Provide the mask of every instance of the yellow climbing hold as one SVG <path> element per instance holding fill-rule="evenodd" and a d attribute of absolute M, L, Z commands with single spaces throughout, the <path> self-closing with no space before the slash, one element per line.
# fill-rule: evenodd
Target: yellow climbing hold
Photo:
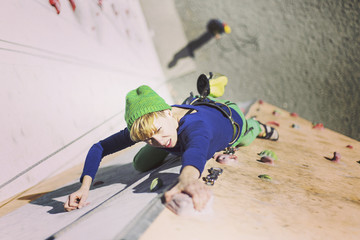
<path fill-rule="evenodd" d="M 157 178 L 153 179 L 153 180 L 150 186 L 150 191 L 152 192 L 156 191 L 162 187 L 163 186 L 163 182 L 160 178 Z"/>
<path fill-rule="evenodd" d="M 272 179 L 269 175 L 265 174 L 264 174 L 257 176 L 261 179 L 266 180 L 272 180 Z"/>
<path fill-rule="evenodd" d="M 278 158 L 274 151 L 270 150 L 265 150 L 257 154 L 261 157 L 267 156 L 270 157 L 274 160 L 278 160 Z"/>

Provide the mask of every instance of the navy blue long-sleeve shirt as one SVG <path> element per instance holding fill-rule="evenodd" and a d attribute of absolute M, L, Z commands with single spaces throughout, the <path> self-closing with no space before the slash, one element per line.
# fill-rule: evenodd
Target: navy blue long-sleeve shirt
<path fill-rule="evenodd" d="M 193 109 L 197 111 L 191 114 L 188 114 L 181 118 L 177 132 L 178 134 L 178 140 L 175 148 L 167 148 L 163 150 L 182 156 L 182 169 L 186 166 L 190 165 L 196 168 L 202 173 L 207 160 L 211 158 L 215 153 L 224 149 L 229 146 L 229 143 L 233 140 L 234 130 L 233 126 L 228 118 L 223 115 L 220 111 L 212 107 L 206 106 L 178 105 L 174 105 L 174 107 Z M 81 181 L 86 174 L 94 179 L 102 158 L 107 155 L 111 154 L 136 144 L 131 140 L 129 131 L 126 127 L 125 129 L 93 145 L 90 149 L 86 158 L 83 172 L 81 177 Z M 241 131 L 243 125 L 241 117 L 236 111 L 232 111 L 233 120 L 238 123 L 240 127 L 237 131 Z M 223 109 L 227 111 L 228 108 Z"/>

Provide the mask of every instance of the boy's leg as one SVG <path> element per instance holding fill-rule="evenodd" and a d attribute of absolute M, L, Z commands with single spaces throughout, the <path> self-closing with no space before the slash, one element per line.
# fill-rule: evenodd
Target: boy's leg
<path fill-rule="evenodd" d="M 243 126 L 240 137 L 232 146 L 238 147 L 243 146 L 247 146 L 251 144 L 259 135 L 260 133 L 265 132 L 266 136 L 264 137 L 259 137 L 261 138 L 270 139 L 268 140 L 276 141 L 279 137 L 278 132 L 273 128 L 269 126 L 262 124 L 256 120 L 251 118 L 249 119 L 245 119 L 245 117 L 243 113 L 240 108 L 236 104 L 229 101 L 207 97 L 212 100 L 223 103 L 227 105 L 232 109 L 238 113 L 242 119 L 243 123 Z M 264 129 L 261 128 L 261 125 L 263 125 Z"/>
<path fill-rule="evenodd" d="M 262 130 L 258 121 L 254 119 L 251 118 L 246 120 L 247 128 L 248 131 L 247 132 L 246 131 L 244 136 L 240 137 L 239 141 L 236 143 L 238 147 L 239 146 L 247 146 L 251 144 L 258 136 Z"/>
<path fill-rule="evenodd" d="M 162 149 L 153 147 L 147 144 L 147 145 L 140 149 L 138 153 L 135 156 L 133 160 L 133 165 L 135 169 L 141 172 L 143 172 L 148 171 L 157 167 L 161 165 L 166 157 L 169 153 Z"/>
<path fill-rule="evenodd" d="M 255 139 L 256 138 L 261 138 L 273 141 L 277 141 L 279 138 L 279 134 L 275 128 L 266 125 L 252 118 L 246 120 L 247 128 L 247 132 L 245 132 L 243 136 L 241 136 L 236 146 L 247 146 L 251 144 Z"/>

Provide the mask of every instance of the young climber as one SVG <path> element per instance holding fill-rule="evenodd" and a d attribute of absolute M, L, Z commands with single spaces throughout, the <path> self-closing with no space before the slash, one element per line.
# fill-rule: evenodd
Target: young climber
<path fill-rule="evenodd" d="M 220 100 L 208 96 L 221 96 L 228 79 L 222 75 L 207 76 L 203 74 L 198 79 L 199 97 L 189 97 L 184 104 L 170 106 L 154 91 L 149 86 L 143 85 L 128 93 L 126 99 L 125 120 L 128 126 L 119 132 L 93 145 L 88 153 L 80 180 L 82 184 L 78 191 L 70 194 L 64 205 L 65 210 L 70 211 L 85 206 L 91 184 L 98 169 L 101 159 L 105 156 L 121 150 L 142 141 L 148 143 L 134 157 L 133 166 L 140 171 L 147 171 L 160 165 L 169 152 L 181 156 L 182 165 L 177 185 L 165 193 L 165 199 L 168 203 L 176 193 L 185 193 L 192 197 L 195 210 L 202 210 L 211 197 L 210 189 L 199 179 L 207 160 L 213 157 L 214 153 L 232 146 L 247 146 L 257 137 L 276 141 L 279 136 L 277 131 L 273 128 L 260 123 L 253 119 L 246 120 L 243 114 L 236 104 L 226 101 Z"/>
<path fill-rule="evenodd" d="M 229 25 L 226 23 L 218 19 L 211 19 L 207 24 L 207 31 L 213 35 L 216 39 L 220 39 L 221 38 L 221 34 L 226 33 L 226 34 L 230 34 L 231 33 L 231 29 Z"/>
<path fill-rule="evenodd" d="M 206 29 L 206 31 L 196 38 L 191 41 L 184 47 L 180 50 L 174 54 L 173 58 L 168 64 L 168 68 L 171 68 L 175 66 L 180 59 L 188 57 L 194 58 L 195 56 L 195 51 L 196 51 L 212 39 L 214 38 L 218 40 L 219 39 L 220 39 L 222 34 L 227 33 L 225 34 L 229 34 L 231 33 L 231 29 L 229 25 L 217 19 L 212 19 L 207 22 Z"/>

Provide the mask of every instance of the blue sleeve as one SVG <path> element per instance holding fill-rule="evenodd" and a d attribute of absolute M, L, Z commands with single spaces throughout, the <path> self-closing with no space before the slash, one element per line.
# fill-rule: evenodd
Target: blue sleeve
<path fill-rule="evenodd" d="M 98 169 L 101 161 L 103 157 L 121 150 L 135 144 L 130 138 L 130 134 L 127 128 L 105 139 L 100 141 L 92 146 L 89 151 L 86 158 L 82 174 L 80 178 L 80 182 L 82 182 L 84 175 L 88 175 L 94 179 Z"/>
<path fill-rule="evenodd" d="M 183 139 L 185 143 L 185 147 L 184 152 L 182 156 L 182 169 L 186 166 L 190 165 L 198 169 L 201 175 L 202 171 L 203 172 L 207 159 L 208 152 L 210 144 L 210 140 L 212 139 L 212 135 L 210 131 L 208 126 L 202 121 L 197 121 L 199 122 L 195 122 L 185 130 L 184 129 Z"/>

